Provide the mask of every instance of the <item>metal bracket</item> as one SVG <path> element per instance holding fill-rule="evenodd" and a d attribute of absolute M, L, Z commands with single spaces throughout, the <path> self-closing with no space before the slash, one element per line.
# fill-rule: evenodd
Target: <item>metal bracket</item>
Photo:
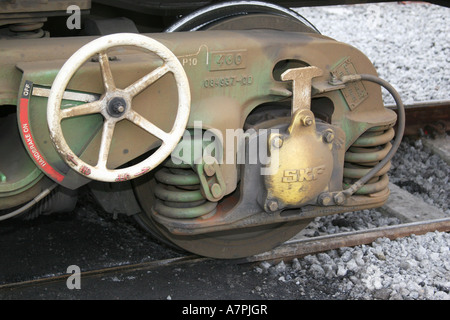
<path fill-rule="evenodd" d="M 226 190 L 226 186 L 221 169 L 215 158 L 211 157 L 204 157 L 201 164 L 195 165 L 195 169 L 198 175 L 200 180 L 200 184 L 202 192 L 209 201 L 216 202 L 223 198 L 225 194 Z"/>
<path fill-rule="evenodd" d="M 324 73 L 320 68 L 313 66 L 308 67 L 297 68 L 293 69 L 289 69 L 282 74 L 281 75 L 281 79 L 284 81 L 293 80 L 293 91 L 292 112 L 293 116 L 297 110 L 302 109 L 310 109 L 311 103 L 311 89 L 312 79 L 316 77 L 320 76 Z"/>

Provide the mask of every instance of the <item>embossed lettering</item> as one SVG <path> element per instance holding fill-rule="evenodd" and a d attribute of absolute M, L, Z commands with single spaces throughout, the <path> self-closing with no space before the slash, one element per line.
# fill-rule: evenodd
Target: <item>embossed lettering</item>
<path fill-rule="evenodd" d="M 325 165 L 315 167 L 311 168 L 291 169 L 288 169 L 284 170 L 282 180 L 283 183 L 286 183 L 299 182 L 317 180 L 320 174 L 322 174 L 325 170 Z"/>
<path fill-rule="evenodd" d="M 210 71 L 242 69 L 246 67 L 246 58 L 247 54 L 246 50 L 241 50 L 237 51 L 217 52 L 211 52 L 211 58 L 212 63 L 210 67 Z"/>

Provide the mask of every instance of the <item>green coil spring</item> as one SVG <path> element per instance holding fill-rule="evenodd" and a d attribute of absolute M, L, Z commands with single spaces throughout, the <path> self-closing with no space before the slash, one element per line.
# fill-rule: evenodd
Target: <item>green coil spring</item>
<path fill-rule="evenodd" d="M 183 219 L 190 219 L 199 217 L 211 213 L 215 213 L 217 202 L 208 201 L 201 191 L 200 180 L 198 175 L 189 164 L 175 164 L 170 158 L 159 171 L 155 173 L 155 177 L 157 184 L 154 191 L 156 199 L 154 208 L 157 213 L 170 218 Z"/>
<path fill-rule="evenodd" d="M 344 170 L 344 181 L 343 188 L 347 189 L 356 181 L 366 174 L 378 163 L 384 158 L 392 147 L 390 142 L 396 134 L 392 125 L 374 127 L 363 133 L 352 145 L 347 151 L 345 155 Z M 354 194 L 365 195 L 372 194 L 383 190 L 388 187 L 389 179 L 387 173 L 390 168 L 391 162 L 388 162 L 377 174 Z"/>

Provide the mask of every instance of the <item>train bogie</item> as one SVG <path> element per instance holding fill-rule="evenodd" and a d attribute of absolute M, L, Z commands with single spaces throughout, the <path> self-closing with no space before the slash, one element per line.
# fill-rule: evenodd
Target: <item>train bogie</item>
<path fill-rule="evenodd" d="M 356 48 L 322 35 L 305 19 L 289 9 L 268 3 L 240 1 L 211 5 L 182 17 L 163 32 L 149 33 L 122 32 L 105 35 L 72 36 L 25 39 L 3 39 L 0 52 L 0 145 L 4 151 L 0 164 L 0 219 L 36 216 L 43 213 L 72 210 L 77 200 L 77 191 L 86 186 L 107 212 L 128 214 L 159 239 L 197 254 L 218 258 L 239 258 L 268 250 L 287 240 L 304 228 L 315 217 L 381 206 L 389 197 L 388 176 L 390 161 L 400 142 L 404 127 L 402 104 L 394 88 L 379 78 L 370 60 Z M 386 87 L 398 102 L 399 115 L 383 106 L 380 86 Z"/>

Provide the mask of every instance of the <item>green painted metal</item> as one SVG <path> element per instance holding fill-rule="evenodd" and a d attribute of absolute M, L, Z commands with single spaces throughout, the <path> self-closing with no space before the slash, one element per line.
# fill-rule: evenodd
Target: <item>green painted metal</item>
<path fill-rule="evenodd" d="M 1 171 L 0 173 L 0 183 L 2 183 L 6 182 L 6 177 Z"/>
<path fill-rule="evenodd" d="M 354 48 L 320 35 L 269 31 L 261 32 L 255 31 L 209 31 L 190 33 L 148 34 L 153 38 L 161 42 L 174 52 L 182 64 L 188 76 L 191 92 L 191 111 L 187 128 L 195 128 L 195 121 L 201 121 L 203 129 L 213 128 L 224 136 L 227 129 L 241 129 L 248 115 L 261 104 L 281 101 L 289 98 L 292 84 L 274 79 L 274 68 L 281 61 L 296 61 L 321 68 L 325 75 L 314 80 L 328 82 L 329 73 L 345 59 L 351 59 L 358 72 L 376 73 L 370 61 Z M 67 39 L 45 39 L 10 42 L 7 49 L 0 49 L 0 103 L 16 103 L 25 80 L 32 81 L 35 85 L 50 88 L 57 73 L 65 61 L 83 45 L 94 38 L 79 37 Z M 357 109 L 351 111 L 340 89 L 313 96 L 330 98 L 335 106 L 331 123 L 342 128 L 345 133 L 344 149 L 348 148 L 364 132 L 371 127 L 382 124 L 391 115 L 379 108 L 381 97 L 372 98 L 373 105 L 363 101 Z M 49 138 L 46 119 L 46 98 L 33 96 L 30 100 L 30 119 L 31 129 L 37 145 L 49 164 L 66 176 L 61 185 L 74 189 L 90 181 L 69 168 L 59 156 Z M 153 84 L 136 98 L 136 110 L 164 130 L 170 131 L 177 104 L 172 93 L 176 88 L 169 74 Z M 102 115 L 89 115 L 64 120 L 62 124 L 64 136 L 72 150 L 84 161 L 95 164 L 98 156 L 98 147 L 101 135 Z M 114 169 L 157 147 L 160 143 L 157 139 L 134 128 L 125 121 L 115 130 L 108 164 Z M 117 58 L 111 61 L 113 75 L 118 87 L 124 87 L 143 77 L 160 64 L 159 60 L 146 54 L 132 52 L 127 49 L 117 52 Z M 68 89 L 80 92 L 103 94 L 103 88 L 98 62 L 88 60 L 69 83 Z M 235 164 L 221 166 L 227 186 L 227 194 L 237 187 L 237 168 Z M 81 103 L 63 100 L 62 108 Z M 380 88 L 366 86 L 369 93 Z"/>

